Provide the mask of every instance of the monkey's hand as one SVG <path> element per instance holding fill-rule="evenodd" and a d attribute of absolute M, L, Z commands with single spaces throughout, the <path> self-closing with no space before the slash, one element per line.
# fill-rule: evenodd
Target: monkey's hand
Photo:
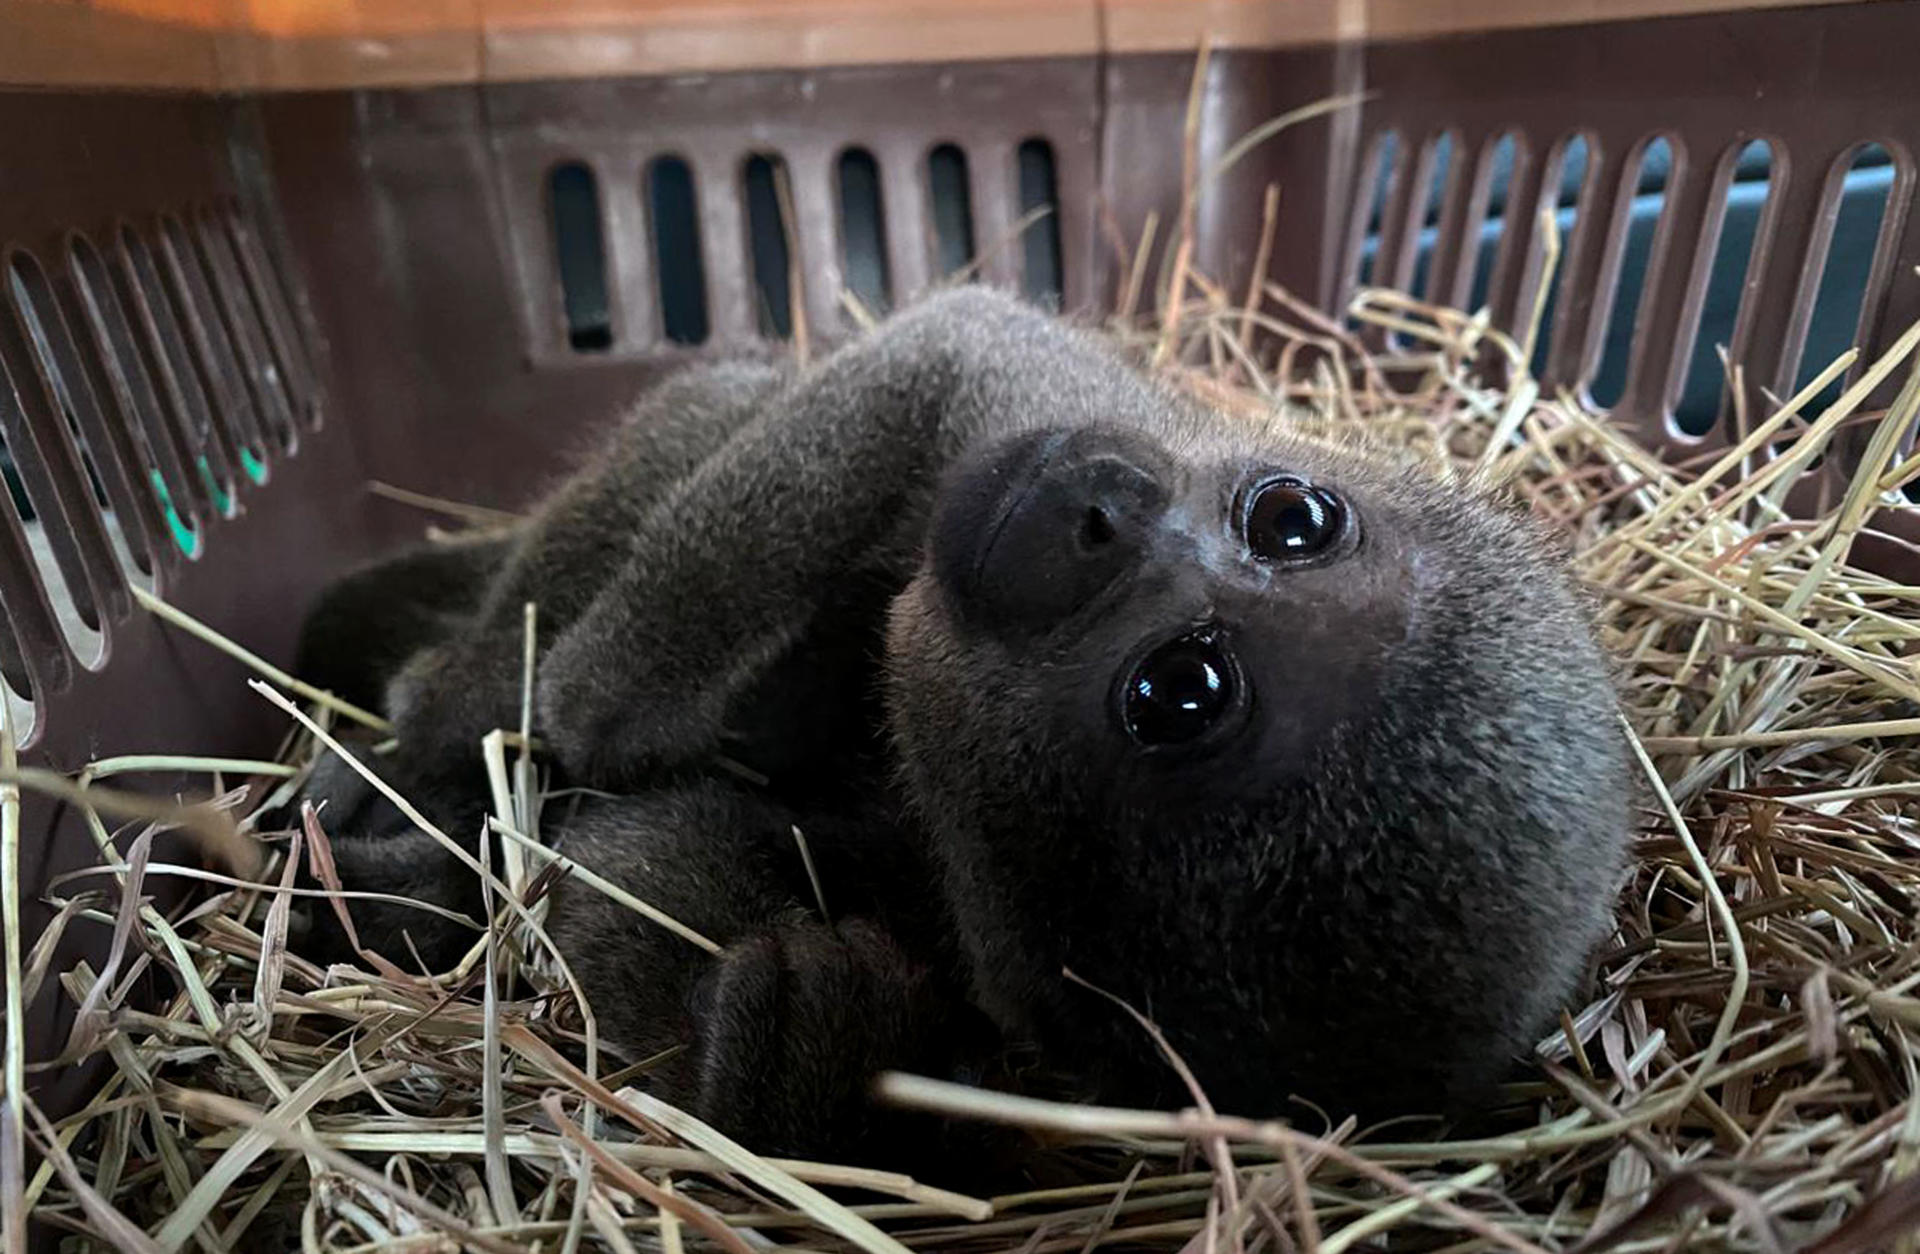
<path fill-rule="evenodd" d="M 995 1046 L 990 1028 L 925 935 L 911 906 L 926 891 L 904 868 L 881 865 L 903 842 L 885 825 L 839 827 L 822 816 L 808 837 L 822 891 L 843 912 L 824 922 L 792 831 L 800 816 L 754 792 L 733 785 L 709 782 L 637 797 L 586 800 L 558 838 L 567 855 L 721 948 L 712 952 L 618 902 L 578 876 L 565 877 L 553 889 L 547 929 L 585 996 L 604 1040 L 634 1060 L 676 1050 L 649 1075 L 654 1091 L 760 1152 L 873 1160 L 895 1147 L 929 1149 L 941 1140 L 932 1120 L 906 1118 L 869 1100 L 868 1087 L 880 1071 L 902 1068 L 949 1076 Z"/>
<path fill-rule="evenodd" d="M 958 1009 L 940 983 L 874 923 L 850 918 L 832 927 L 810 920 L 771 927 L 730 946 L 694 992 L 695 1076 L 691 1097 L 695 1113 L 761 1152 L 881 1161 L 928 1137 L 925 1121 L 880 1107 L 869 1095 L 874 1077 L 891 1068 L 942 1073 L 950 1064 Z"/>
<path fill-rule="evenodd" d="M 293 915 L 296 950 L 313 961 L 365 964 L 365 953 L 378 954 L 410 971 L 442 972 L 450 968 L 477 939 L 485 916 L 482 883 L 473 866 L 419 827 L 342 758 L 329 752 L 317 765 L 305 789 L 278 820 L 287 827 L 304 826 L 309 838 L 296 884 L 304 890 L 342 889 L 346 896 L 338 902 L 314 894 L 297 898 Z M 476 854 L 486 806 L 483 794 L 419 788 L 403 782 L 399 790 L 452 840 Z M 349 749 L 387 779 L 390 763 Z M 307 827 L 304 810 L 313 807 L 313 824 Z M 314 847 L 324 838 L 326 851 Z"/>

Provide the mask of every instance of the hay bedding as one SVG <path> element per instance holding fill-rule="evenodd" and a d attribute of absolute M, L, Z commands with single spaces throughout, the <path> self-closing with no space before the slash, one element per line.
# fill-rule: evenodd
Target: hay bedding
<path fill-rule="evenodd" d="M 1419 1123 L 1365 1130 L 1303 1114 L 1291 1127 L 1237 1120 L 1204 1103 L 1180 1114 L 1058 1107 L 892 1076 L 893 1099 L 1042 1130 L 1086 1183 L 1011 1196 L 971 1199 L 889 1173 L 762 1159 L 641 1091 L 647 1066 L 608 1057 L 541 932 L 543 888 L 572 867 L 536 844 L 543 798 L 520 735 L 498 733 L 484 746 L 497 802 L 484 857 L 496 883 L 494 925 L 455 972 L 419 975 L 402 962 L 321 971 L 289 950 L 291 859 L 328 863 L 318 826 L 268 836 L 269 864 L 250 868 L 231 836 L 288 795 L 334 725 L 367 718 L 263 666 L 259 688 L 294 720 L 279 764 L 123 759 L 69 782 L 4 765 L 0 818 L 17 835 L 17 787 L 53 789 L 78 801 L 102 850 L 102 870 L 55 886 L 56 926 L 9 953 L 11 988 L 55 978 L 84 1011 L 57 1066 L 105 1055 L 110 1077 L 79 1113 L 52 1124 L 9 1083 L 3 1113 L 42 1156 L 36 1173 L 4 1182 L 11 1229 L 27 1208 L 69 1240 L 135 1250 L 938 1250 L 1446 1250 L 1920 1250 L 1905 1233 L 1920 1217 L 1920 1108 L 1913 1103 L 1920 1032 L 1917 834 L 1920 673 L 1908 660 L 1919 593 L 1849 566 L 1850 547 L 1920 466 L 1899 449 L 1920 405 L 1916 327 L 1831 405 L 1809 401 L 1856 362 L 1845 358 L 1771 415 L 1739 415 L 1740 446 L 1686 465 L 1666 465 L 1570 398 L 1543 395 L 1521 368 L 1530 353 L 1474 317 L 1371 291 L 1338 323 L 1269 287 L 1234 299 L 1191 271 L 1181 230 L 1160 317 L 1115 319 L 1144 357 L 1234 413 L 1286 405 L 1319 432 L 1418 449 L 1443 474 L 1509 483 L 1567 532 L 1623 671 L 1623 708 L 1649 777 L 1633 869 L 1588 1005 L 1571 1007 L 1497 1117 L 1470 1140 Z M 1792 476 L 1843 431 L 1865 452 L 1851 489 L 1818 518 L 1795 521 L 1782 508 Z M 111 774 L 158 765 L 205 771 L 214 799 L 182 810 L 113 792 Z M 185 823 L 246 879 L 153 862 L 155 831 Z M 81 927 L 112 931 L 107 970 L 49 971 L 52 939 Z M 209 877 L 220 892 L 169 917 L 145 902 L 156 876 Z M 148 1011 L 128 998 L 136 976 L 161 972 L 172 999 Z M 1901 391 L 1889 410 L 1863 408 L 1880 387 Z"/>

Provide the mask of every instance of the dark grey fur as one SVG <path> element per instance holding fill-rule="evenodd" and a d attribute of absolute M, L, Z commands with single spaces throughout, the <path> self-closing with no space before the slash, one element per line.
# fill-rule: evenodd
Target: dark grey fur
<path fill-rule="evenodd" d="M 1025 1062 L 1082 1095 L 1126 1103 L 1182 1100 L 1145 1036 L 1111 1004 L 1062 978 L 1066 967 L 1155 1017 L 1222 1108 L 1277 1114 L 1293 1093 L 1364 1114 L 1457 1108 L 1479 1099 L 1570 995 L 1607 923 L 1628 824 L 1629 772 L 1605 665 L 1554 551 L 1524 517 L 1405 467 L 1301 440 L 1284 425 L 1227 418 L 1145 380 L 1105 343 L 997 294 L 967 288 L 926 301 L 798 374 L 755 365 L 697 368 L 658 388 L 518 535 L 463 625 L 404 665 L 385 695 L 402 741 L 391 771 L 472 832 L 483 808 L 473 777 L 484 732 L 518 723 L 522 602 L 541 607 L 537 726 L 564 781 L 623 791 L 554 824 L 572 855 L 727 946 L 718 961 L 573 882 L 557 888 L 551 929 L 594 1003 L 604 1035 L 639 1056 L 678 1042 L 692 1048 L 660 1077 L 670 1096 L 771 1150 L 874 1153 L 865 1081 L 886 1065 L 989 1078 Z M 1136 746 L 1114 716 L 1116 687 L 1145 645 L 1198 621 L 1228 626 L 1252 697 L 1242 722 L 1201 746 Z M 1232 510 L 1251 472 L 1287 469 L 1339 493 L 1359 538 L 1322 561 L 1279 566 L 1251 559 Z M 462 875 L 392 817 L 335 807 L 343 864 L 368 887 Z M 1094 541 L 1055 530 L 1021 477 L 1113 506 Z M 793 843 L 797 823 L 818 857 L 830 921 L 821 917 Z M 772 778 L 759 790 L 715 772 L 723 753 Z M 441 951 L 462 940 L 418 915 L 413 940 Z M 389 585 L 397 614 L 417 573 Z"/>

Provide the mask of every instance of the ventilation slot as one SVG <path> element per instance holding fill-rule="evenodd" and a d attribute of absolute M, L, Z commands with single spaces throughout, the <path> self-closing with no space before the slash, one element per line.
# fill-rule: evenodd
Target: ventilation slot
<path fill-rule="evenodd" d="M 1466 246 L 1475 250 L 1468 301 L 1468 312 L 1477 312 L 1486 306 L 1503 230 L 1508 225 L 1506 216 L 1513 182 L 1521 153 L 1520 140 L 1516 133 L 1510 131 L 1501 135 L 1484 149 L 1476 179 L 1476 191 L 1467 215 L 1469 236 Z M 1531 230 L 1531 223 L 1522 223 L 1521 230 Z"/>
<path fill-rule="evenodd" d="M 1771 187 L 1772 153 L 1766 141 L 1755 140 L 1727 154 L 1723 193 L 1719 195 L 1717 227 L 1712 228 L 1715 244 L 1702 295 L 1700 315 L 1681 393 L 1673 415 L 1673 428 L 1680 434 L 1696 437 L 1707 436 L 1722 419 L 1728 406 L 1726 373 L 1721 354 L 1732 342 L 1739 319 L 1745 285 L 1754 257 L 1754 248 Z"/>
<path fill-rule="evenodd" d="M 1364 288 L 1375 282 L 1375 268 L 1380 242 L 1380 230 L 1387 206 L 1393 196 L 1399 173 L 1399 140 L 1396 132 L 1389 130 L 1376 137 L 1368 158 L 1362 168 L 1364 172 L 1358 204 L 1363 213 L 1360 244 L 1352 272 L 1353 286 Z"/>
<path fill-rule="evenodd" d="M 786 340 L 793 335 L 792 301 L 794 288 L 791 192 L 785 160 L 775 155 L 755 154 L 746 160 L 743 176 L 757 320 L 761 335 Z"/>
<path fill-rule="evenodd" d="M 179 221 L 170 216 L 161 220 L 161 242 L 174 282 L 172 289 L 178 314 L 189 335 L 202 386 L 217 421 L 222 424 L 226 448 L 232 451 L 246 477 L 256 485 L 264 484 L 268 476 L 266 453 L 267 437 L 239 364 L 237 353 L 215 301 L 197 249 Z"/>
<path fill-rule="evenodd" d="M 576 162 L 558 166 L 549 175 L 549 196 L 556 262 L 570 347 L 577 352 L 604 351 L 611 347 L 613 339 L 600 206 L 595 175 L 586 165 Z"/>
<path fill-rule="evenodd" d="M 43 618 L 36 610 L 33 589 L 5 586 L 0 590 L 0 653 L 0 698 L 6 701 L 15 736 L 24 745 L 35 737 L 38 722 L 33 675 L 25 660 L 19 624 L 23 617 Z M 23 500 L 9 459 L 5 464 L 5 483 L 9 500 L 17 502 Z M 10 405 L 9 386 L 5 370 L 0 368 L 0 409 Z M 56 659 L 54 679 L 64 678 L 64 659 Z M 57 643 L 49 639 L 47 647 L 57 648 Z"/>
<path fill-rule="evenodd" d="M 66 506 L 90 507 L 86 482 L 71 482 L 64 503 L 55 484 L 62 478 L 52 464 L 64 451 L 53 445 L 59 431 L 46 420 L 60 421 L 47 408 L 44 368 L 30 343 L 20 332 L 26 320 L 9 314 L 0 318 L 0 466 L 4 471 L 7 490 L 61 636 L 72 656 L 88 667 L 97 666 L 104 656 L 102 617 L 94 598 L 87 551 L 93 548 L 81 534 L 85 519 L 69 516 Z M 15 295 L 14 266 L 9 264 L 9 296 Z"/>
<path fill-rule="evenodd" d="M 1543 201 L 1551 195 L 1556 228 L 1563 242 L 1572 239 L 1579 215 L 1594 208 L 1588 186 L 1590 146 L 1586 135 L 1574 134 L 1564 139 L 1549 161 L 1543 185 Z M 1565 274 L 1567 257 L 1563 252 L 1558 272 L 1542 277 L 1550 284 L 1540 308 L 1534 352 L 1530 367 L 1536 375 L 1544 373 L 1560 291 L 1568 281 Z M 1524 341 L 1534 309 L 1523 307 L 1517 311 L 1519 337 Z M 1528 231 L 1536 249 L 1545 248 L 1536 231 Z"/>
<path fill-rule="evenodd" d="M 10 265 L 9 281 L 14 305 L 82 464 L 89 493 L 119 567 L 128 577 L 151 587 L 152 560 L 147 527 L 152 511 L 144 508 L 150 497 L 136 504 L 123 469 L 128 459 L 111 451 L 103 462 L 96 449 L 125 450 L 129 445 L 123 433 L 109 431 L 89 372 L 83 368 L 77 348 L 58 309 L 44 271 L 29 255 L 17 254 Z"/>
<path fill-rule="evenodd" d="M 173 545 L 186 557 L 199 556 L 200 536 L 191 505 L 192 491 L 185 469 L 188 459 L 181 433 L 171 428 L 120 298 L 109 281 L 106 267 L 90 242 L 76 236 L 69 249 L 69 262 L 83 318 L 97 349 L 102 378 L 96 393 L 113 397 L 126 420 L 120 426 L 137 448 L 135 458 L 154 494 Z"/>
<path fill-rule="evenodd" d="M 43 587 L 62 588 L 64 584 L 56 567 L 50 580 L 47 548 L 35 533 L 41 530 L 4 436 L 0 437 L 0 479 L 4 479 L 5 495 L 29 547 L 29 557 Z M 0 590 L 5 593 L 5 631 L 0 633 L 0 679 L 4 679 L 16 722 L 16 732 L 25 725 L 19 718 L 22 709 L 30 706 L 29 696 L 34 690 L 32 671 L 27 665 L 15 626 L 14 590 L 10 587 Z M 15 396 L 6 370 L 0 367 L 0 414 L 10 425 L 17 416 Z M 30 602 L 34 599 L 22 588 L 20 601 Z M 57 641 L 49 639 L 46 646 L 58 648 Z M 55 662 L 58 668 L 64 659 Z"/>
<path fill-rule="evenodd" d="M 1440 239 L 1441 219 L 1450 186 L 1455 140 L 1451 132 L 1443 133 L 1429 141 L 1426 163 L 1429 175 L 1426 192 L 1421 201 L 1415 221 L 1414 255 L 1415 260 L 1408 291 L 1433 299 L 1435 284 L 1445 281 L 1447 276 L 1433 274 L 1433 262 Z"/>
<path fill-rule="evenodd" d="M 1825 257 L 1793 391 L 1798 391 L 1850 347 L 1865 340 L 1862 313 L 1875 258 L 1885 229 L 1886 210 L 1896 171 L 1887 150 L 1875 142 L 1859 146 L 1835 166 L 1839 185 L 1837 210 L 1829 248 Z M 1802 411 L 1813 416 L 1839 396 L 1845 385 L 1844 379 L 1835 381 Z"/>
<path fill-rule="evenodd" d="M 1896 173 L 1886 149 L 1873 143 L 1857 146 L 1832 167 L 1822 211 L 1835 215 L 1824 257 L 1808 259 L 1819 266 L 1820 277 L 1800 354 L 1792 391 L 1797 392 L 1850 347 L 1864 339 L 1863 317 L 1874 260 L 1884 241 L 1887 205 Z M 1792 433 L 1774 443 L 1773 453 L 1784 456 L 1804 431 L 1809 421 L 1838 398 L 1849 380 L 1843 375 L 1817 393 L 1785 429 Z M 1805 463 L 1809 472 L 1825 463 L 1824 450 Z"/>
<path fill-rule="evenodd" d="M 134 280 L 139 306 L 145 309 L 157 351 L 149 358 L 166 397 L 176 412 L 193 460 L 194 470 L 210 504 L 223 517 L 237 513 L 231 470 L 217 439 L 209 403 L 199 381 L 185 339 L 146 243 L 129 228 L 123 228 L 120 236 L 123 259 Z"/>
<path fill-rule="evenodd" d="M 1018 150 L 1018 175 L 1021 221 L 1027 224 L 1023 233 L 1023 290 L 1027 298 L 1050 308 L 1059 308 L 1063 293 L 1062 258 L 1056 171 L 1053 147 L 1046 140 L 1035 138 L 1022 143 Z"/>
<path fill-rule="evenodd" d="M 14 733 L 22 747 L 29 744 L 36 738 L 39 729 L 37 707 L 31 696 L 31 686 L 17 640 L 10 621 L 0 621 L 0 688 L 7 703 Z"/>
<path fill-rule="evenodd" d="M 47 620 L 37 588 L 16 585 L 8 579 L 0 590 L 0 681 L 16 737 L 23 742 L 32 738 L 37 724 L 35 669 L 28 666 L 22 640 L 36 638 L 35 655 L 51 662 L 41 678 L 57 688 L 71 674 L 64 657 L 57 654 L 60 647 L 58 629 L 48 624 L 43 631 L 33 625 Z M 29 507 L 11 459 L 0 441 L 6 496 L 17 518 Z M 33 538 L 34 522 L 20 519 L 21 538 L 29 545 L 28 566 L 43 570 L 45 554 Z M 0 411 L 11 413 L 14 400 L 6 370 L 0 367 Z M 12 543 L 0 535 L 0 543 L 12 549 Z M 23 570 L 20 575 L 29 582 L 35 577 Z"/>
<path fill-rule="evenodd" d="M 691 168 L 685 160 L 675 156 L 662 156 L 651 163 L 645 174 L 663 333 L 669 342 L 686 345 L 702 344 L 710 334 L 696 195 Z"/>
<path fill-rule="evenodd" d="M 1360 291 L 1386 282 L 1379 260 L 1383 242 L 1381 229 L 1402 177 L 1399 137 L 1395 131 L 1385 130 L 1368 139 L 1350 203 L 1346 225 L 1347 234 L 1340 262 L 1341 272 L 1335 303 L 1344 324 L 1357 331 L 1361 322 L 1350 308 Z"/>
<path fill-rule="evenodd" d="M 1613 408 L 1624 394 L 1641 298 L 1649 280 L 1648 270 L 1658 234 L 1665 224 L 1668 193 L 1674 171 L 1675 150 L 1665 137 L 1655 137 L 1643 145 L 1632 185 L 1623 185 L 1623 193 L 1629 196 L 1626 230 L 1611 299 L 1595 313 L 1605 319 L 1605 335 L 1590 391 L 1593 401 L 1603 408 Z"/>
<path fill-rule="evenodd" d="M 317 428 L 322 420 L 314 364 L 303 328 L 305 324 L 294 316 L 293 287 L 278 258 L 269 252 L 239 214 L 228 212 L 221 214 L 221 223 L 240 265 L 241 275 L 256 313 L 260 316 L 279 373 L 295 410 L 310 428 Z"/>
<path fill-rule="evenodd" d="M 277 369 L 263 334 L 264 322 L 247 291 L 229 239 L 217 217 L 201 216 L 196 220 L 193 244 L 209 279 L 222 324 L 238 361 L 254 411 L 266 425 L 265 436 L 282 451 L 292 452 L 298 443 L 294 418 L 294 402 L 285 390 L 283 374 Z"/>
<path fill-rule="evenodd" d="M 971 265 L 975 257 L 975 243 L 971 204 L 971 183 L 966 155 L 956 144 L 943 144 L 933 149 L 928 158 L 929 201 L 935 247 L 936 274 L 941 277 L 951 276 Z"/>
<path fill-rule="evenodd" d="M 837 169 L 844 282 L 849 295 L 870 316 L 884 315 L 890 305 L 890 277 L 885 248 L 886 234 L 878 164 L 870 152 L 857 148 L 848 150 L 839 157 Z"/>

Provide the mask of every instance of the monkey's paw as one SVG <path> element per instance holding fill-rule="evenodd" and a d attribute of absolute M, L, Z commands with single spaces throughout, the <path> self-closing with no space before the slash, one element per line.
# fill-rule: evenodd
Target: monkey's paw
<path fill-rule="evenodd" d="M 926 969 L 909 958 L 883 930 L 864 920 L 845 920 L 833 928 L 811 921 L 775 927 L 731 946 L 696 992 L 697 1054 L 694 1107 L 701 1116 L 761 1153 L 874 1157 L 901 1140 L 909 1117 L 880 1108 L 870 1098 L 871 1081 L 884 1069 L 939 1069 L 952 1045 L 944 1028 L 951 1010 Z"/>

